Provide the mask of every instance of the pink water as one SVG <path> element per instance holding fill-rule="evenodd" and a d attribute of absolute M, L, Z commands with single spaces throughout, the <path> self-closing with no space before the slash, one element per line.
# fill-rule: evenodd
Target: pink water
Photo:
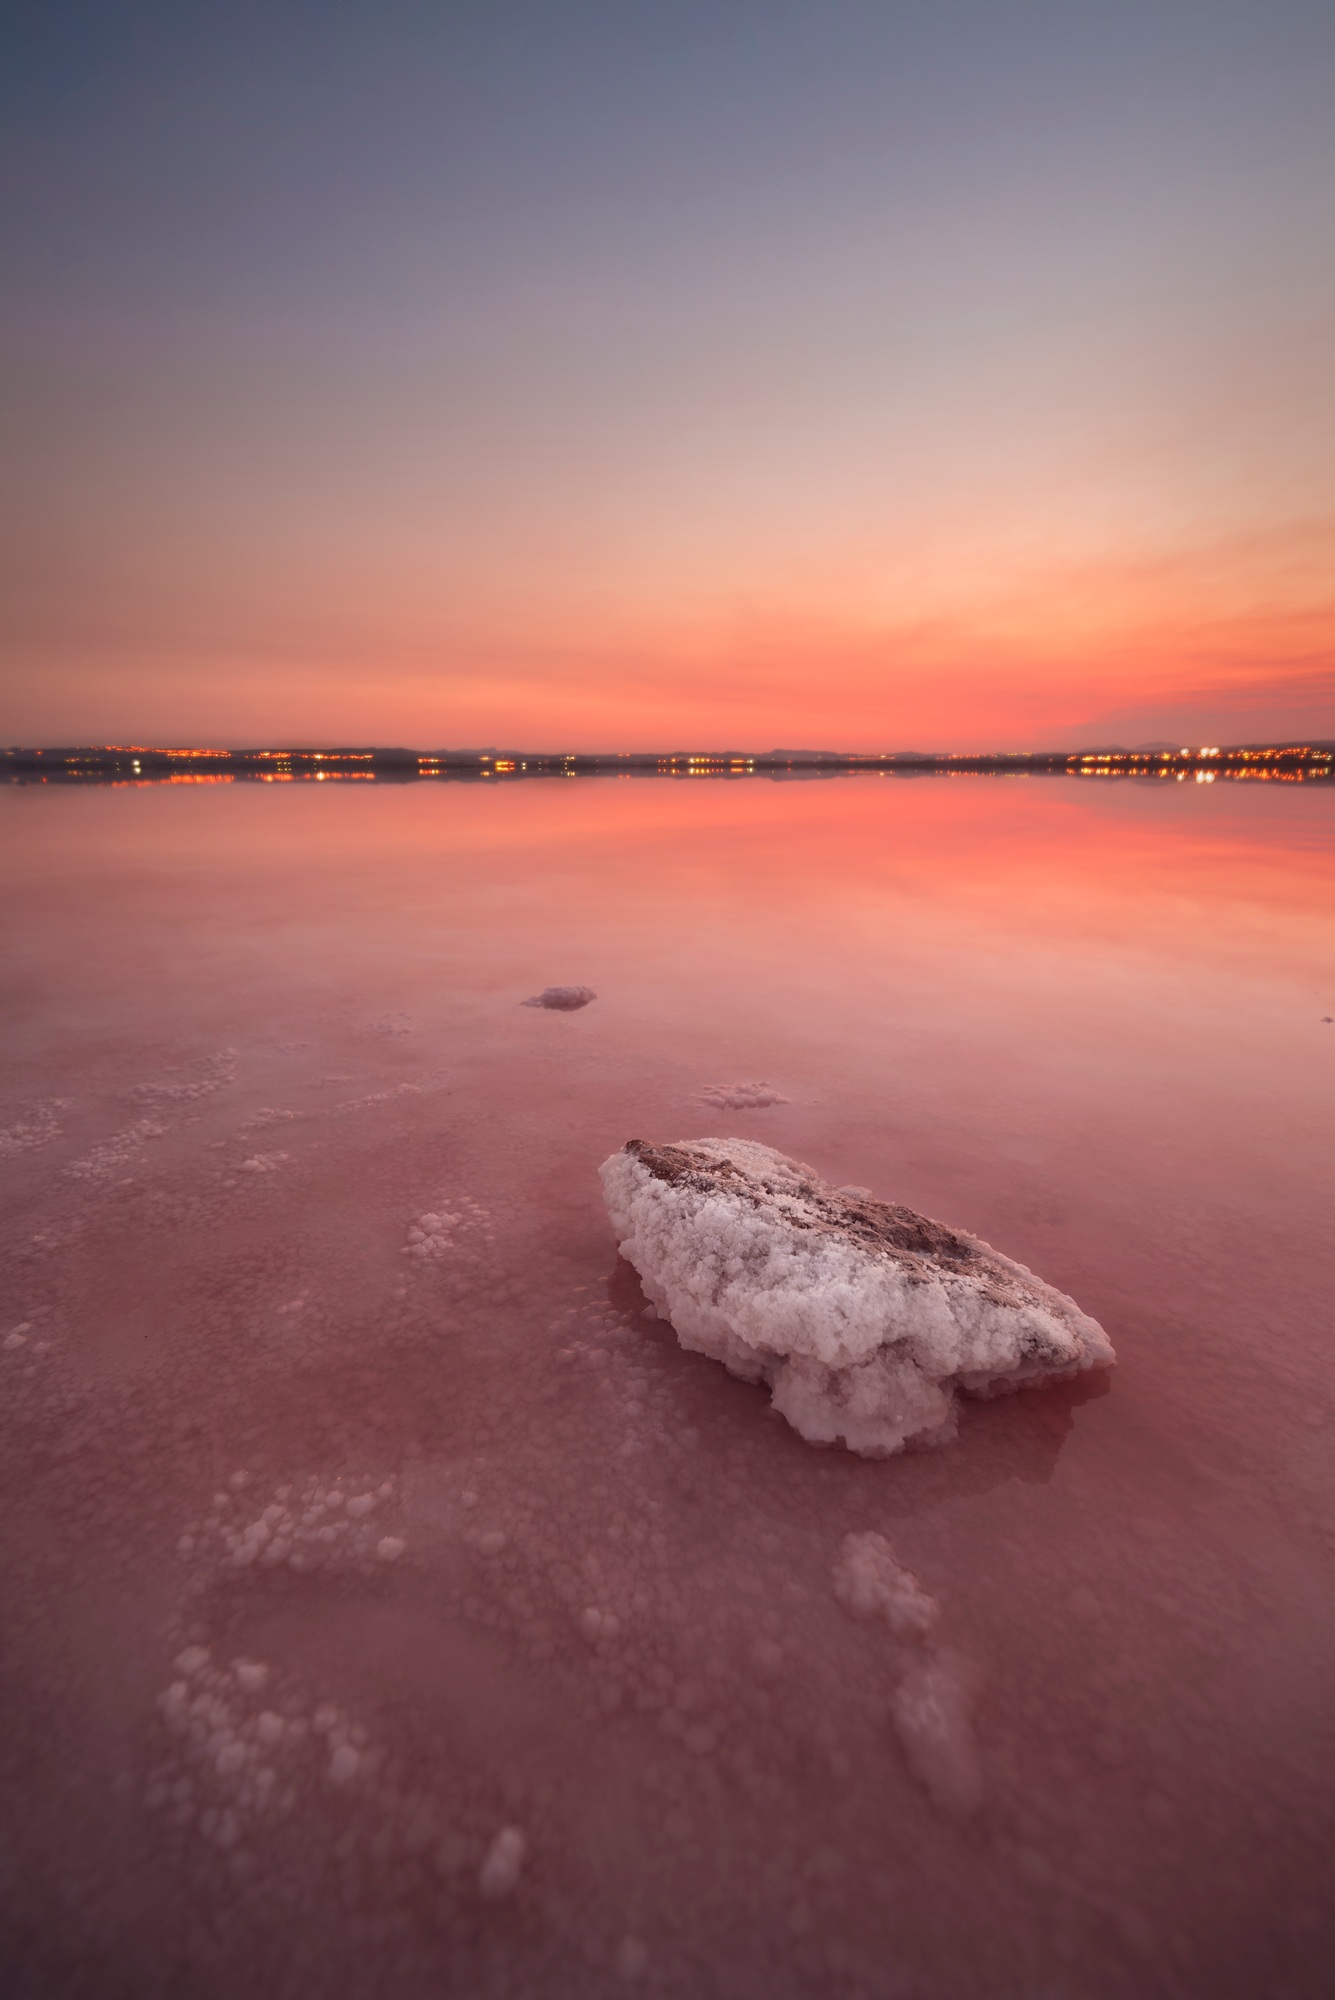
<path fill-rule="evenodd" d="M 1 1884 L 8 1992 L 30 1996 L 439 1995 L 905 1996 L 1085 2000 L 1127 1995 L 1324 1997 L 1335 1960 L 1335 1362 L 1331 1218 L 1335 1016 L 1335 794 L 1307 789 L 877 778 L 802 784 L 553 780 L 513 786 L 184 787 L 2 794 L 6 1022 L 0 1535 L 4 1580 Z M 602 1212 L 595 1168 L 623 1139 L 745 1134 L 984 1237 L 1069 1293 L 1108 1328 L 1121 1364 L 1109 1379 L 975 1407 L 951 1448 L 878 1463 L 813 1448 L 644 1310 Z M 942 1606 L 938 1640 L 971 1690 L 982 1804 L 957 1811 L 914 1772 L 892 1715 L 905 1649 L 840 1606 L 830 1579 L 845 1534 L 875 1528 Z M 588 983 L 599 998 L 574 1014 L 518 1005 L 548 983 Z M 701 1094 L 743 1081 L 783 1101 L 731 1110 Z"/>

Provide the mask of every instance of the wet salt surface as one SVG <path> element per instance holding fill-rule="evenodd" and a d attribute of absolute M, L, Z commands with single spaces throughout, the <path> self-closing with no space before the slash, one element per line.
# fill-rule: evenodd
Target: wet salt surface
<path fill-rule="evenodd" d="M 1331 805 L 1325 796 L 861 779 L 822 787 L 559 784 L 509 792 L 207 789 L 4 795 L 8 1061 L 0 1118 L 4 1221 L 0 1345 L 5 1990 L 23 1994 L 458 1994 L 1315 1995 L 1328 1991 L 1335 1763 L 1330 1183 Z M 616 1255 L 595 1169 L 629 1135 L 669 1141 L 699 1130 L 702 1099 L 746 1135 L 982 1236 L 1079 1300 L 1117 1345 L 1116 1375 L 966 1408 L 957 1444 L 881 1463 L 811 1448 L 712 1361 L 680 1350 Z M 600 1005 L 551 1024 L 513 1004 L 563 964 L 588 968 Z"/>

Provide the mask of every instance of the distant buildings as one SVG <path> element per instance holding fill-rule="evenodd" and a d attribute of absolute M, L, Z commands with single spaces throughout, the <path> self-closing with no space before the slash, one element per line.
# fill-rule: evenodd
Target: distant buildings
<path fill-rule="evenodd" d="M 816 750 L 617 752 L 533 752 L 465 749 L 422 752 L 400 747 L 231 749 L 126 745 L 0 749 L 0 781 L 15 783 L 147 783 L 505 781 L 536 777 L 657 776 L 684 779 L 808 776 L 941 774 L 946 775 L 1014 774 L 1178 780 L 1254 779 L 1300 783 L 1329 781 L 1335 773 L 1335 742 L 1229 746 L 980 753 L 893 751 L 866 754 Z"/>

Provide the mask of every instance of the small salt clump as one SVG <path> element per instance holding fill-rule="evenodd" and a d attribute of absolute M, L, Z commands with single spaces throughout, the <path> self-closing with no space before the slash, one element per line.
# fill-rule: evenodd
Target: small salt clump
<path fill-rule="evenodd" d="M 336 1747 L 331 1756 L 328 1773 L 331 1782 L 340 1785 L 349 1784 L 357 1774 L 361 1761 L 358 1752 L 351 1744 L 343 1743 Z"/>
<path fill-rule="evenodd" d="M 764 1108 L 789 1101 L 765 1081 L 755 1081 L 705 1086 L 699 1093 L 700 1099 L 715 1109 L 747 1109 Z"/>
<path fill-rule="evenodd" d="M 410 1221 L 401 1254 L 421 1260 L 438 1258 L 457 1253 L 470 1231 L 480 1228 L 485 1232 L 492 1219 L 488 1210 L 468 1196 L 455 1198 L 449 1207 L 425 1212 Z"/>
<path fill-rule="evenodd" d="M 527 1843 L 523 1832 L 514 1826 L 501 1829 L 490 1844 L 479 1873 L 479 1887 L 483 1896 L 491 1900 L 499 1900 L 511 1894 L 517 1886 Z"/>
<path fill-rule="evenodd" d="M 598 997 L 593 989 L 582 985 L 561 986 L 550 986 L 520 1003 L 526 1006 L 559 1011 L 572 1011 L 582 1008 Z"/>
<path fill-rule="evenodd" d="M 52 1105 L 67 1106 L 72 1100 L 61 1099 L 38 1105 L 29 1117 L 10 1127 L 0 1131 L 0 1157 L 36 1149 L 60 1137 L 62 1129 L 53 1114 Z"/>
<path fill-rule="evenodd" d="M 435 1257 L 444 1253 L 450 1246 L 450 1232 L 458 1218 L 429 1211 L 409 1226 L 404 1253 L 421 1258 Z"/>
<path fill-rule="evenodd" d="M 888 1541 L 877 1532 L 852 1533 L 845 1537 L 833 1573 L 834 1592 L 840 1603 L 855 1616 L 865 1619 L 882 1618 L 896 1636 L 908 1639 L 923 1637 L 937 1621 L 937 1601 L 921 1589 L 914 1575 L 899 1564 Z"/>
<path fill-rule="evenodd" d="M 622 1978 L 629 1981 L 638 1980 L 646 1971 L 648 1964 L 648 1951 L 644 1943 L 636 1937 L 628 1935 L 622 1938 L 618 1946 L 616 1956 L 616 1968 Z"/>
<path fill-rule="evenodd" d="M 639 1273 L 647 1296 L 686 1348 L 710 1355 L 743 1379 L 769 1384 L 775 1408 L 806 1438 L 876 1457 L 951 1439 L 956 1431 L 958 1393 L 991 1397 L 1030 1384 L 1057 1381 L 1115 1361 L 1108 1337 L 1073 1301 L 979 1240 L 901 1207 L 831 1187 L 808 1168 L 755 1141 L 707 1138 L 658 1147 L 633 1139 L 601 1168 L 607 1206 L 623 1254 Z"/>

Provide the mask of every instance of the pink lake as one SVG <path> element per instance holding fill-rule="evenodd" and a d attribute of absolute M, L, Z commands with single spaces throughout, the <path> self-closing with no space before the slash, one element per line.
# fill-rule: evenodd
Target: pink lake
<path fill-rule="evenodd" d="M 5 959 L 0 1360 L 5 1992 L 25 1996 L 481 1996 L 904 2000 L 1325 2000 L 1335 1959 L 1335 790 L 1316 786 L 866 777 L 799 783 L 629 780 L 3 790 Z M 806 1445 L 767 1405 L 651 1317 L 603 1212 L 596 1168 L 626 1138 L 749 1137 L 982 1237 L 1071 1295 L 1109 1331 L 1120 1363 L 1111 1375 L 968 1408 L 955 1444 L 879 1462 Z M 875 1530 L 941 1606 L 936 1642 L 966 1690 L 981 1801 L 958 1811 L 921 1780 L 895 1719 L 906 1648 L 841 1605 L 832 1580 L 845 1535 Z M 549 984 L 587 984 L 598 998 L 570 1013 L 519 1004 Z"/>

